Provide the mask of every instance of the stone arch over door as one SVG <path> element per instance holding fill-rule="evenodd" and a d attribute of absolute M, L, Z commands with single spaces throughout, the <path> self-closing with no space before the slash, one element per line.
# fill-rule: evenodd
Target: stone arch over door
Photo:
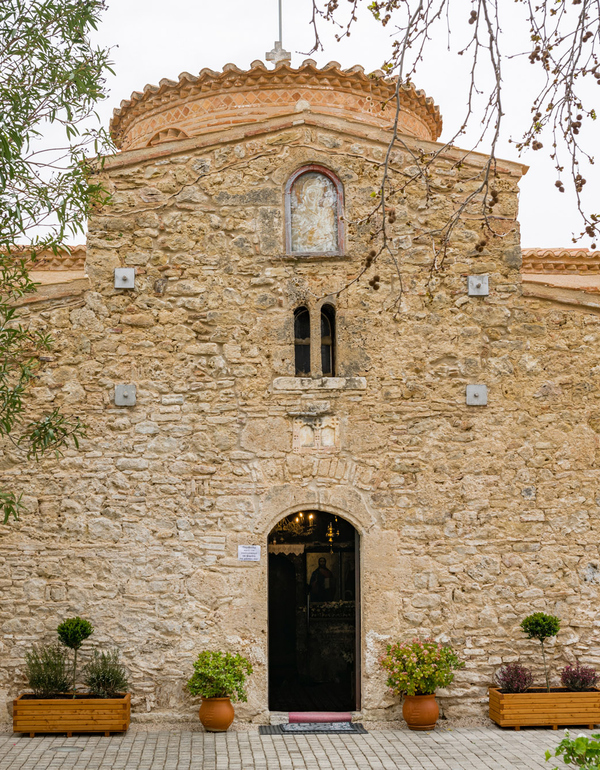
<path fill-rule="evenodd" d="M 264 542 L 277 522 L 289 515 L 303 510 L 314 509 L 338 515 L 350 522 L 361 536 L 367 535 L 377 523 L 376 517 L 361 493 L 354 488 L 346 485 L 335 485 L 325 488 L 314 486 L 301 486 L 290 484 L 283 484 L 271 488 L 260 498 L 259 513 L 254 531 Z"/>
<path fill-rule="evenodd" d="M 270 488 L 258 499 L 257 514 L 253 530 L 255 542 L 260 543 L 268 555 L 268 536 L 278 522 L 292 514 L 312 509 L 339 516 L 352 524 L 359 536 L 360 544 L 358 567 L 361 583 L 367 578 L 364 557 L 367 542 L 375 535 L 380 523 L 378 518 L 361 492 L 355 488 L 345 484 L 335 484 L 325 487 L 311 482 L 305 485 L 289 484 L 280 484 Z M 356 658 L 359 662 L 360 680 L 356 684 L 362 700 L 364 696 L 364 686 L 361 673 L 365 670 L 365 657 L 367 653 L 363 618 L 364 604 L 361 604 L 357 636 L 359 644 Z M 264 589 L 264 603 L 265 633 L 268 628 L 268 557 L 262 561 L 262 578 Z M 268 691 L 268 683 L 265 678 L 263 686 Z M 265 652 L 268 658 L 267 648 Z"/>

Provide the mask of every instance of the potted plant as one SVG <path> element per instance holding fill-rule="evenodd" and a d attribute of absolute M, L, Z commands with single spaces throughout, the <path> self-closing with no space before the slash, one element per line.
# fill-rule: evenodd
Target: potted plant
<path fill-rule="evenodd" d="M 85 640 L 92 634 L 94 629 L 90 623 L 78 617 L 65 620 L 58 628 L 60 643 L 36 646 L 26 654 L 25 671 L 31 693 L 22 694 L 14 701 L 13 714 L 13 731 L 29 733 L 32 738 L 37 733 L 65 733 L 69 736 L 76 732 L 100 732 L 108 735 L 112 732 L 123 732 L 127 730 L 130 722 L 130 694 L 125 692 L 128 687 L 126 672 L 119 662 L 117 650 L 108 653 L 96 652 L 83 670 L 83 682 L 87 688 L 86 693 L 77 691 L 77 653 Z"/>
<path fill-rule="evenodd" d="M 538 612 L 526 617 L 521 623 L 521 628 L 529 639 L 536 639 L 540 642 L 545 676 L 546 682 L 547 692 L 550 692 L 549 676 L 546 661 L 544 643 L 547 639 L 557 635 L 560 629 L 560 621 L 556 616 L 548 615 L 542 612 Z"/>
<path fill-rule="evenodd" d="M 63 621 L 57 628 L 57 632 L 60 642 L 73 651 L 73 669 L 72 673 L 73 697 L 75 697 L 76 692 L 77 670 L 77 658 L 78 652 L 84 641 L 92 635 L 94 631 L 92 624 L 88 621 L 77 616 Z"/>
<path fill-rule="evenodd" d="M 222 732 L 228 729 L 234 718 L 234 709 L 231 703 L 232 698 L 239 701 L 247 701 L 245 686 L 246 678 L 254 671 L 248 660 L 241 655 L 222 652 L 205 651 L 200 653 L 194 664 L 194 671 L 186 686 L 192 696 L 201 696 L 202 701 L 199 713 L 200 721 L 208 732 Z"/>
<path fill-rule="evenodd" d="M 403 644 L 387 645 L 386 654 L 381 661 L 381 665 L 388 673 L 387 685 L 395 695 L 403 696 L 403 716 L 409 728 L 413 730 L 433 730 L 440 713 L 435 697 L 436 688 L 448 686 L 454 679 L 454 670 L 465 667 L 452 648 L 428 638 L 423 641 L 417 639 Z"/>
<path fill-rule="evenodd" d="M 545 656 L 544 644 L 547 639 L 557 634 L 561 624 L 557 617 L 538 612 L 525 618 L 521 624 L 522 629 L 530 639 L 536 638 L 541 644 L 546 686 L 542 688 L 533 687 L 533 677 L 530 671 L 517 663 L 503 665 L 496 674 L 497 686 L 489 689 L 489 717 L 501 726 L 510 726 L 518 730 L 523 726 L 552 726 L 555 730 L 560 725 L 588 725 L 592 730 L 595 723 L 600 723 L 600 691 L 595 686 L 599 678 L 593 668 L 579 665 L 565 667 L 561 673 L 562 687 L 551 687 Z"/>

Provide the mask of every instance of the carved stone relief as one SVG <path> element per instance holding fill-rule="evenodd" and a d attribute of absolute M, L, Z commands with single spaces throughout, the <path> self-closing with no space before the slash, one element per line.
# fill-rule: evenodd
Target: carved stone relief
<path fill-rule="evenodd" d="M 337 417 L 329 416 L 320 417 L 305 416 L 294 419 L 293 432 L 293 451 L 297 453 L 306 453 L 314 451 L 329 452 L 339 450 L 339 421 Z"/>
<path fill-rule="evenodd" d="M 333 183 L 326 175 L 316 172 L 307 172 L 298 177 L 294 183 L 291 192 L 291 239 L 292 251 L 296 253 L 329 253 L 338 251 L 338 208 L 337 193 Z"/>

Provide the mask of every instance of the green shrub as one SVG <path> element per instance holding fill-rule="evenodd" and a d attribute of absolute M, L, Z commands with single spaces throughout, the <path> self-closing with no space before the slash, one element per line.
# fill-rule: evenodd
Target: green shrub
<path fill-rule="evenodd" d="M 520 624 L 522 629 L 529 639 L 533 638 L 540 641 L 547 688 L 550 693 L 550 686 L 545 654 L 544 643 L 547 639 L 557 635 L 560 629 L 560 621 L 558 617 L 546 614 L 542 612 L 537 612 L 526 617 Z"/>
<path fill-rule="evenodd" d="M 194 666 L 194 672 L 186 685 L 189 692 L 194 696 L 200 696 L 204 698 L 227 697 L 241 701 L 247 701 L 245 686 L 246 677 L 252 673 L 253 669 L 248 660 L 239 654 L 233 655 L 229 653 L 205 651 L 199 654 Z"/>
<path fill-rule="evenodd" d="M 553 752 L 547 750 L 545 756 L 547 762 L 553 757 L 562 756 L 564 764 L 585 768 L 596 769 L 600 768 L 600 734 L 592 734 L 591 739 L 582 733 L 572 740 L 569 731 L 565 729 L 565 737 Z"/>
<path fill-rule="evenodd" d="M 25 655 L 26 666 L 25 671 L 29 687 L 37 697 L 45 697 L 67 692 L 72 686 L 71 674 L 67 651 L 57 643 L 53 645 L 35 646 Z"/>
<path fill-rule="evenodd" d="M 388 645 L 386 654 L 380 661 L 381 665 L 388 673 L 387 685 L 395 694 L 400 696 L 407 695 L 411 696 L 433 694 L 438 687 L 446 687 L 453 681 L 454 677 L 453 671 L 464 667 L 464 662 L 460 661 L 452 647 L 443 645 L 429 638 L 422 641 L 414 639 L 409 643 Z"/>
<path fill-rule="evenodd" d="M 127 691 L 129 686 L 126 671 L 119 661 L 119 651 L 115 649 L 106 653 L 95 650 L 92 659 L 86 666 L 83 673 L 83 681 L 92 695 L 102 698 L 110 698 Z"/>
<path fill-rule="evenodd" d="M 60 640 L 64 645 L 74 650 L 79 650 L 82 644 L 94 631 L 92 624 L 88 621 L 78 617 L 67 619 L 57 626 L 57 632 Z"/>
<path fill-rule="evenodd" d="M 94 628 L 90 622 L 77 616 L 63 621 L 57 628 L 59 639 L 65 646 L 73 650 L 73 671 L 72 673 L 73 693 L 75 697 L 77 677 L 77 654 L 83 643 L 94 631 Z"/>

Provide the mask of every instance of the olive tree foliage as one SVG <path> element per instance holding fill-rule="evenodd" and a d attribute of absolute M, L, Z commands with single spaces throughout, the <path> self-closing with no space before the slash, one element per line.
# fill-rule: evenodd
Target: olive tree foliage
<path fill-rule="evenodd" d="M 499 194 L 495 185 L 497 149 L 504 134 L 504 97 L 507 89 L 519 89 L 522 84 L 504 80 L 507 58 L 522 57 L 522 78 L 528 78 L 527 67 L 541 71 L 540 88 L 534 95 L 522 125 L 522 134 L 516 141 L 517 150 L 547 151 L 556 169 L 556 191 L 563 194 L 568 184 L 573 188 L 583 228 L 573 238 L 574 242 L 588 239 L 593 250 L 600 235 L 600 211 L 589 210 L 583 200 L 586 168 L 594 163 L 591 149 L 581 145 L 581 128 L 598 117 L 589 96 L 600 83 L 600 0 L 514 0 L 509 4 L 521 11 L 529 42 L 525 50 L 514 50 L 514 30 L 502 28 L 508 0 L 312 0 L 313 51 L 322 49 L 319 31 L 325 22 L 336 26 L 338 41 L 352 34 L 363 6 L 389 31 L 391 44 L 382 68 L 382 76 L 396 79 L 396 118 L 371 216 L 374 247 L 366 259 L 361 276 L 384 254 L 398 266 L 397 259 L 386 233 L 386 221 L 394 217 L 393 208 L 410 186 L 423 185 L 430 196 L 430 174 L 438 158 L 471 127 L 481 125 L 477 140 L 464 155 L 481 146 L 489 156 L 479 175 L 477 187 L 465 195 L 442 226 L 421 233 L 432 245 L 431 276 L 441 269 L 455 229 L 464 215 L 482 217 L 482 236 L 476 248 L 482 252 L 488 238 L 505 236 L 506 232 L 494 227 L 494 210 Z M 444 145 L 435 149 L 414 150 L 398 134 L 399 89 L 418 80 L 419 66 L 429 57 L 434 57 L 441 44 L 468 62 L 470 74 L 462 123 Z M 400 148 L 410 156 L 413 172 L 392 183 L 389 172 L 392 150 Z"/>
<path fill-rule="evenodd" d="M 58 452 L 84 433 L 78 417 L 62 414 L 57 408 L 42 416 L 28 417 L 26 392 L 40 366 L 40 356 L 51 347 L 52 341 L 45 333 L 21 325 L 18 315 L 18 301 L 36 290 L 28 272 L 42 249 L 57 252 L 65 237 L 83 231 L 90 206 L 106 198 L 100 186 L 90 181 L 92 158 L 112 147 L 105 132 L 86 128 L 97 101 L 106 97 L 105 74 L 109 68 L 108 51 L 93 47 L 88 34 L 96 28 L 105 4 L 104 0 L 2 0 L 0 7 L 0 435 L 26 457 L 37 459 L 47 452 Z M 10 517 L 18 518 L 22 495 L 12 490 L 0 488 L 0 504 L 5 525 Z M 59 146 L 48 147 L 41 139 L 49 127 Z"/>

